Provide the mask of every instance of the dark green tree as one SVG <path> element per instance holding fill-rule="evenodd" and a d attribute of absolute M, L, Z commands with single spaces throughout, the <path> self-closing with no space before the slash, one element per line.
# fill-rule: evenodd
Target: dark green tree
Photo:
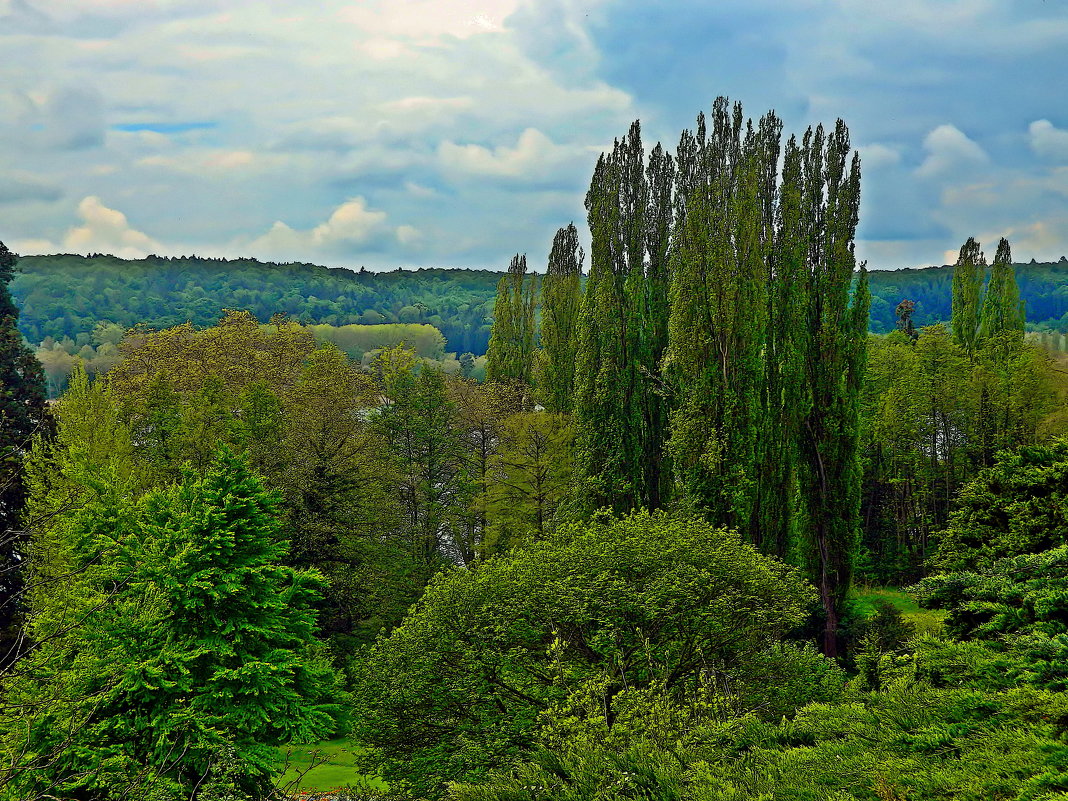
<path fill-rule="evenodd" d="M 657 508 L 664 504 L 670 481 L 662 459 L 666 416 L 660 396 L 660 366 L 666 341 L 668 280 L 666 227 L 670 226 L 673 161 L 658 147 L 647 165 L 638 122 L 634 123 L 625 137 L 599 158 L 586 200 L 591 237 L 591 263 L 578 324 L 578 354 L 575 383 L 576 451 L 576 480 L 579 505 L 587 510 L 607 505 L 620 512 L 639 507 Z"/>
<path fill-rule="evenodd" d="M 527 276 L 526 256 L 517 254 L 512 259 L 506 275 L 499 280 L 494 308 L 494 321 L 487 356 L 487 380 L 496 381 L 517 382 L 528 386 L 532 383 L 535 351 L 535 290 L 533 276 Z"/>
<path fill-rule="evenodd" d="M 287 548 L 280 534 L 278 501 L 239 459 L 223 449 L 201 478 L 187 471 L 179 483 L 131 502 L 122 491 L 98 481 L 87 504 L 67 514 L 60 538 L 35 544 L 41 561 L 34 576 L 42 582 L 64 580 L 34 594 L 32 635 L 42 646 L 27 656 L 5 709 L 24 716 L 20 724 L 3 726 L 9 751 L 29 761 L 18 785 L 28 798 L 42 791 L 64 798 L 122 798 L 130 784 L 143 779 L 148 797 L 188 797 L 206 779 L 222 750 L 233 749 L 244 793 L 262 798 L 278 768 L 276 745 L 286 742 L 313 742 L 336 733 L 342 714 L 336 676 L 316 644 L 315 603 L 324 584 L 321 574 L 281 566 Z"/>
<path fill-rule="evenodd" d="M 573 223 L 557 231 L 550 254 L 547 271 L 542 283 L 542 310 L 540 336 L 541 348 L 538 353 L 537 372 L 538 398 L 548 411 L 558 413 L 570 413 L 574 400 L 574 384 L 577 343 L 577 323 L 581 302 L 581 276 L 584 253 L 578 241 L 578 233 Z"/>
<path fill-rule="evenodd" d="M 44 432 L 47 416 L 46 412 L 44 376 L 40 364 L 26 345 L 17 327 L 19 312 L 9 291 L 9 284 L 13 278 L 18 258 L 0 241 L 0 662 L 8 651 L 18 612 L 18 596 L 22 583 L 20 566 L 23 560 L 24 536 L 20 533 L 21 517 L 26 495 L 22 469 L 23 458 L 30 448 L 34 435 Z"/>

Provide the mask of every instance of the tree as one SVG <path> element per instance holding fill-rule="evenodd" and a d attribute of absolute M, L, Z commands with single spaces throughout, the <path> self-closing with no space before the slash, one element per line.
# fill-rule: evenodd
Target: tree
<path fill-rule="evenodd" d="M 805 354 L 803 378 L 806 396 L 800 430 L 800 479 L 808 558 L 824 610 L 823 651 L 828 656 L 836 656 L 840 612 L 850 585 L 859 529 L 861 473 L 859 458 L 860 429 L 859 425 L 860 393 L 864 378 L 870 296 L 863 263 L 854 284 L 855 259 L 853 242 L 858 221 L 860 193 L 860 160 L 854 152 L 851 165 L 849 133 L 840 120 L 832 133 L 825 136 L 822 126 L 806 134 L 803 147 L 807 223 L 821 234 L 810 239 L 809 286 L 807 309 L 808 347 Z"/>
<path fill-rule="evenodd" d="M 1015 276 L 1009 243 L 1006 239 L 1001 238 L 991 270 L 990 281 L 984 298 L 979 326 L 980 339 L 989 340 L 1010 332 L 1022 338 L 1025 324 L 1025 313 Z"/>
<path fill-rule="evenodd" d="M 25 497 L 22 463 L 35 435 L 45 433 L 47 422 L 44 378 L 41 365 L 24 343 L 17 326 L 19 312 L 7 288 L 13 277 L 18 258 L 0 242 L 0 663 L 6 658 L 11 639 L 16 636 L 15 622 L 19 613 L 18 595 L 22 584 L 20 564 L 23 560 L 24 539 L 20 523 Z"/>
<path fill-rule="evenodd" d="M 487 770 L 519 761 L 529 750 L 540 719 L 592 681 L 598 686 L 596 698 L 611 727 L 622 712 L 616 697 L 656 685 L 673 698 L 696 700 L 705 689 L 744 677 L 763 687 L 773 683 L 760 667 L 769 646 L 804 618 L 814 595 L 797 571 L 758 553 L 731 533 L 699 521 L 640 512 L 619 520 L 601 516 L 588 523 L 566 526 L 549 539 L 482 563 L 478 569 L 439 575 L 402 625 L 376 644 L 357 677 L 354 736 L 372 749 L 367 761 L 417 798 L 439 797 L 446 781 L 477 778 Z"/>
<path fill-rule="evenodd" d="M 986 261 L 979 245 L 974 238 L 969 238 L 962 247 L 953 272 L 952 289 L 952 319 L 950 328 L 955 342 L 962 347 L 970 357 L 974 354 L 980 335 L 980 321 L 982 308 L 981 291 L 985 279 Z"/>
<path fill-rule="evenodd" d="M 685 131 L 679 144 L 679 213 L 672 267 L 670 331 L 666 360 L 677 403 L 671 422 L 670 450 L 680 492 L 686 501 L 716 523 L 739 528 L 755 538 L 758 448 L 765 375 L 764 355 L 767 332 L 769 265 L 773 231 L 765 210 L 773 208 L 775 183 L 764 180 L 764 171 L 778 159 L 781 124 L 772 114 L 744 132 L 741 106 L 720 97 L 713 108 L 710 132 L 700 116 L 696 135 Z"/>
<path fill-rule="evenodd" d="M 605 505 L 621 512 L 640 507 L 659 508 L 666 503 L 670 482 L 663 455 L 666 414 L 660 398 L 660 368 L 667 335 L 668 239 L 664 228 L 670 224 L 673 163 L 658 147 L 648 165 L 637 120 L 622 140 L 616 140 L 612 152 L 599 158 L 586 199 L 591 238 L 590 268 L 578 321 L 578 353 L 575 376 L 576 494 L 580 506 L 589 511 Z"/>
<path fill-rule="evenodd" d="M 309 742 L 333 735 L 342 719 L 334 673 L 316 646 L 314 605 L 324 584 L 321 574 L 281 566 L 286 547 L 280 536 L 278 501 L 237 457 L 223 450 L 201 478 L 187 471 L 180 483 L 133 500 L 101 476 L 86 475 L 92 489 L 87 504 L 71 512 L 34 549 L 48 559 L 35 561 L 32 637 L 43 646 L 30 653 L 9 693 L 3 745 L 28 761 L 15 787 L 28 798 L 43 790 L 64 797 L 122 798 L 130 784 L 142 780 L 159 798 L 187 797 L 205 780 L 222 750 L 234 749 L 243 792 L 262 795 L 278 768 L 274 746 L 283 742 Z"/>
<path fill-rule="evenodd" d="M 488 461 L 488 481 L 482 499 L 487 519 L 482 551 L 485 556 L 505 552 L 516 546 L 545 539 L 558 526 L 557 513 L 563 504 L 570 488 L 572 430 L 566 417 L 553 413 L 533 412 L 515 414 L 501 421 L 498 445 Z"/>
<path fill-rule="evenodd" d="M 547 271 L 542 283 L 542 313 L 540 335 L 541 348 L 538 352 L 536 381 L 540 400 L 549 412 L 566 413 L 571 410 L 574 400 L 575 365 L 577 353 L 577 321 L 581 303 L 581 276 L 584 253 L 578 242 L 578 233 L 573 223 L 557 231 L 550 254 Z"/>
<path fill-rule="evenodd" d="M 497 297 L 494 307 L 494 321 L 487 356 L 487 380 L 517 382 L 528 386 L 532 384 L 535 346 L 535 293 L 533 276 L 528 279 L 526 272 L 526 256 L 517 254 L 512 258 L 507 274 L 498 282 Z"/>

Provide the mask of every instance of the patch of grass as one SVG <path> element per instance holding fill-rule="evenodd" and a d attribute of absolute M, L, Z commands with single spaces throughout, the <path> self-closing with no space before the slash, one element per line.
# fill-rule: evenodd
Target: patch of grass
<path fill-rule="evenodd" d="M 874 615 L 875 609 L 873 602 L 877 599 L 883 599 L 893 604 L 905 620 L 913 624 L 917 634 L 939 634 L 943 632 L 944 611 L 923 609 L 911 595 L 897 588 L 887 587 L 860 587 L 853 588 L 851 599 L 857 612 L 867 617 Z"/>
<path fill-rule="evenodd" d="M 380 778 L 361 774 L 356 765 L 356 756 L 363 749 L 357 744 L 344 738 L 315 744 L 283 746 L 279 749 L 280 761 L 288 766 L 283 775 L 276 781 L 276 785 L 295 793 L 302 791 L 315 791 L 322 792 L 349 785 L 356 787 L 365 786 L 380 790 L 386 790 L 386 782 Z"/>

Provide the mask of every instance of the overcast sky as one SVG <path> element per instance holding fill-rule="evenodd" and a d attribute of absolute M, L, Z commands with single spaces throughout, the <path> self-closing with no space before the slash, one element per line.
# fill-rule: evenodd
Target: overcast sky
<path fill-rule="evenodd" d="M 0 0 L 0 239 L 21 253 L 108 252 L 133 257 L 147 253 L 243 256 L 375 269 L 414 266 L 506 267 L 510 253 L 526 251 L 533 266 L 543 265 L 556 228 L 572 220 L 584 229 L 583 198 L 597 155 L 639 117 L 648 145 L 660 139 L 670 148 L 718 94 L 739 100 L 753 117 L 774 107 L 790 132 L 842 117 L 864 161 L 858 255 L 880 269 L 951 262 L 964 238 L 975 235 L 992 254 L 999 236 L 1009 236 L 1017 260 L 1053 260 L 1068 252 L 1068 8 L 1064 0 L 680 0 L 661 2 L 541 0 L 265 0 Z"/>

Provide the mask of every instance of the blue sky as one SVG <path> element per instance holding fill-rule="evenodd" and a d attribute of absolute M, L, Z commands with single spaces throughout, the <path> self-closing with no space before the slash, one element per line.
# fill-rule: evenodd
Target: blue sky
<path fill-rule="evenodd" d="M 0 0 L 0 239 L 21 253 L 106 252 L 135 257 L 151 252 L 309 261 L 358 268 L 453 266 L 504 268 L 511 253 L 524 251 L 533 265 L 543 264 L 557 226 L 584 222 L 583 197 L 597 155 L 639 117 L 647 141 L 674 147 L 681 131 L 720 94 L 739 100 L 753 117 L 774 107 L 790 132 L 843 117 L 862 156 L 864 179 L 858 255 L 880 270 L 948 262 L 966 237 L 977 236 L 991 252 L 998 237 L 1008 236 L 1018 260 L 1051 260 L 1068 253 L 1068 8 L 1062 0 L 745 0 L 653 2 L 542 0 L 317 0 Z"/>

